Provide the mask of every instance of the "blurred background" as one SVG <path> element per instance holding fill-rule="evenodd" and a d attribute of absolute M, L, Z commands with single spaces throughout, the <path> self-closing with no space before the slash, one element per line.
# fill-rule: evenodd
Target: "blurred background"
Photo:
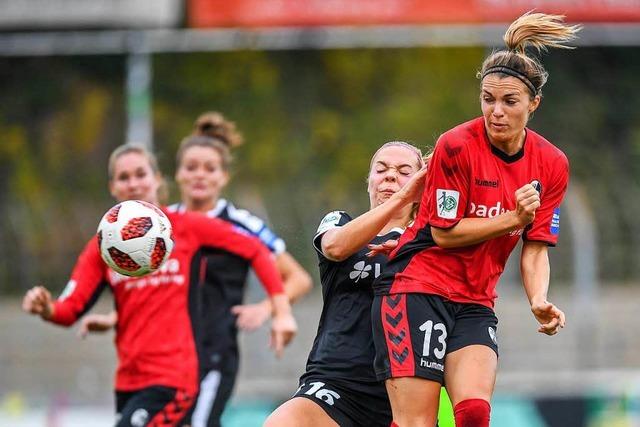
<path fill-rule="evenodd" d="M 330 210 L 343 209 L 356 216 L 368 208 L 365 179 L 370 157 L 381 143 L 400 138 L 428 150 L 441 132 L 480 114 L 477 71 L 491 48 L 500 47 L 507 24 L 527 10 L 565 14 L 568 21 L 586 25 L 574 51 L 551 51 L 541 58 L 550 74 L 542 105 L 529 125 L 564 150 L 571 162 L 571 185 L 563 207 L 561 242 L 552 252 L 551 299 L 567 312 L 568 326 L 554 338 L 539 335 L 520 283 L 516 264 L 510 264 L 499 286 L 500 362 L 491 426 L 529 427 L 640 426 L 640 176 L 640 1 L 634 0 L 430 0 L 0 0 L 0 426 L 112 426 L 115 353 L 110 334 L 79 340 L 72 331 L 45 324 L 20 312 L 20 298 L 31 285 L 43 284 L 59 294 L 80 249 L 95 230 L 101 214 L 114 203 L 107 193 L 106 161 L 111 150 L 127 141 L 144 142 L 158 153 L 163 171 L 172 179 L 177 146 L 201 111 L 218 110 L 237 123 L 247 142 L 234 152 L 233 180 L 226 194 L 235 204 L 260 214 L 287 241 L 288 249 L 314 276 L 315 290 L 294 308 L 301 332 L 280 361 L 267 350 L 267 328 L 241 336 L 242 366 L 234 397 L 225 415 L 225 426 L 259 426 L 267 413 L 295 391 L 314 337 L 322 302 L 312 238 L 320 219 Z M 106 294 L 93 311 L 106 312 L 113 305 Z M 258 301 L 262 292 L 253 285 L 246 300 Z M 177 189 L 172 185 L 170 201 L 177 201 Z"/>

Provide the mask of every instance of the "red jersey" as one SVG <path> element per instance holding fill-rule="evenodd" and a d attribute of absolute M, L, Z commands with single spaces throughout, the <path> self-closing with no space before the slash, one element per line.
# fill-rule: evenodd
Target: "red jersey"
<path fill-rule="evenodd" d="M 524 146 L 518 153 L 510 156 L 491 145 L 485 132 L 484 119 L 480 117 L 458 126 L 442 135 L 437 142 L 429 169 L 418 215 L 413 225 L 407 229 L 393 253 L 385 271 L 375 284 L 377 294 L 412 293 L 426 293 L 439 295 L 454 302 L 480 304 L 492 308 L 497 296 L 495 288 L 509 255 L 521 237 L 526 240 L 544 242 L 552 246 L 558 242 L 560 206 L 567 188 L 569 171 L 568 161 L 564 153 L 538 134 L 527 128 Z M 516 208 L 515 191 L 527 183 L 532 183 L 541 193 L 541 206 L 537 209 L 534 222 L 523 229 L 467 247 L 444 249 L 437 246 L 433 240 L 430 227 L 451 228 L 463 218 L 490 218 Z"/>
<path fill-rule="evenodd" d="M 198 386 L 198 363 L 188 310 L 188 299 L 191 261 L 195 253 L 204 248 L 223 250 L 249 261 L 269 294 L 283 292 L 282 284 L 270 251 L 257 239 L 234 230 L 232 226 L 220 220 L 195 213 L 173 213 L 165 211 L 171 223 L 175 245 L 170 257 L 159 270 L 147 276 L 135 278 L 121 275 L 108 268 L 101 258 L 96 236 L 87 244 L 78 259 L 68 284 L 61 296 L 54 304 L 54 315 L 51 321 L 66 326 L 71 325 L 89 310 L 103 289 L 108 286 L 113 293 L 118 316 L 115 342 L 119 361 L 116 376 L 116 391 L 132 391 L 155 385 L 179 388 L 195 392 Z"/>

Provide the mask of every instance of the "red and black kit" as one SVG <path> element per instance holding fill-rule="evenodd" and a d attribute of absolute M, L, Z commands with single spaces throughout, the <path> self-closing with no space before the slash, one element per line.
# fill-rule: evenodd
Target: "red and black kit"
<path fill-rule="evenodd" d="M 282 284 L 268 249 L 256 239 L 238 232 L 225 222 L 198 214 L 165 212 L 171 222 L 175 245 L 170 257 L 158 271 L 143 277 L 127 277 L 110 270 L 101 259 L 96 237 L 88 243 L 79 257 L 65 291 L 55 303 L 52 323 L 70 326 L 88 311 L 106 287 L 113 293 L 118 316 L 116 343 L 118 359 L 115 387 L 117 393 L 127 393 L 126 400 L 122 395 L 119 401 L 137 402 L 132 397 L 131 392 L 144 393 L 150 387 L 163 387 L 173 390 L 174 398 L 160 410 L 167 423 L 157 425 L 176 425 L 192 405 L 198 389 L 198 364 L 188 305 L 189 283 L 193 279 L 191 272 L 192 259 L 197 252 L 206 248 L 223 251 L 230 257 L 248 260 L 270 293 L 282 293 Z M 121 419 L 118 425 L 126 426 L 130 420 Z M 150 420 L 159 414 L 149 413 Z M 120 410 L 130 411 L 126 406 Z"/>
<path fill-rule="evenodd" d="M 403 234 L 383 273 L 374 284 L 374 291 L 379 297 L 374 304 L 377 357 L 376 368 L 381 379 L 405 375 L 400 373 L 405 367 L 409 376 L 415 369 L 406 367 L 411 356 L 406 356 L 402 369 L 391 375 L 395 351 L 402 355 L 403 344 L 413 356 L 416 374 L 420 377 L 421 358 L 427 349 L 446 348 L 447 353 L 455 350 L 457 345 L 446 344 L 456 336 L 467 335 L 463 342 L 484 343 L 497 350 L 493 309 L 496 297 L 496 284 L 504 268 L 508 257 L 520 238 L 529 241 L 538 241 L 553 246 L 557 243 L 560 225 L 560 205 L 567 189 L 569 170 L 566 155 L 542 137 L 528 128 L 522 149 L 514 155 L 508 155 L 493 146 L 485 134 L 484 119 L 480 117 L 456 127 L 439 137 L 430 165 L 418 215 L 413 225 Z M 499 237 L 466 247 L 445 249 L 436 246 L 431 234 L 431 227 L 446 229 L 454 226 L 463 218 L 491 218 L 515 208 L 515 191 L 530 182 L 540 192 L 541 204 L 531 225 Z M 463 316 L 454 313 L 467 313 L 467 307 L 447 308 L 450 303 L 476 306 L 477 310 L 487 309 L 487 317 L 481 328 L 473 328 L 473 323 L 457 322 Z M 442 370 L 435 359 L 428 369 L 438 378 Z M 436 295 L 444 304 L 429 302 L 417 294 Z M 413 340 L 425 343 L 416 348 L 410 344 Z M 472 328 L 461 335 L 461 328 Z M 446 345 L 437 347 L 441 339 Z M 402 296 L 396 304 L 396 295 Z"/>

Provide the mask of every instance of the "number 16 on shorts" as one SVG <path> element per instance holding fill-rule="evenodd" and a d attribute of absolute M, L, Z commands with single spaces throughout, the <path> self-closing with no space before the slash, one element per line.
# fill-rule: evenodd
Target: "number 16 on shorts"
<path fill-rule="evenodd" d="M 336 392 L 332 390 L 325 388 L 325 382 L 315 381 L 308 384 L 302 384 L 294 395 L 298 395 L 303 391 L 303 395 L 312 396 L 324 402 L 329 405 L 334 405 L 336 399 L 340 399 L 340 395 Z"/>

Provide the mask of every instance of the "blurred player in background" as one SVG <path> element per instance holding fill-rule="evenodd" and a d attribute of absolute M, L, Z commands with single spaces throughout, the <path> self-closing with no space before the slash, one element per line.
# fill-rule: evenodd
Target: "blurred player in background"
<path fill-rule="evenodd" d="M 354 426 L 389 426 L 392 418 L 387 394 L 383 383 L 377 380 L 373 368 L 374 349 L 371 331 L 372 282 L 385 268 L 386 258 L 383 254 L 367 258 L 368 244 L 376 244 L 398 238 L 413 218 L 415 205 L 421 194 L 425 171 L 420 150 L 404 142 L 390 142 L 383 145 L 374 155 L 371 161 L 368 182 L 370 210 L 354 219 L 347 212 L 335 211 L 327 214 L 320 224 L 313 245 L 318 254 L 324 304 L 316 337 L 297 391 L 292 398 L 275 410 L 264 424 L 269 427 Z"/>
<path fill-rule="evenodd" d="M 199 279 L 198 272 L 191 269 L 194 255 L 204 249 L 215 249 L 230 259 L 243 259 L 251 263 L 272 299 L 274 311 L 272 326 L 272 342 L 278 354 L 293 336 L 297 329 L 274 262 L 267 248 L 257 240 L 236 231 L 227 223 L 201 215 L 166 212 L 172 224 L 175 247 L 165 265 L 156 274 L 136 278 L 119 275 L 108 268 L 101 259 L 96 236 L 87 244 L 79 257 L 68 284 L 61 296 L 55 302 L 45 287 L 35 287 L 28 291 L 23 300 L 23 309 L 53 323 L 69 326 L 89 310 L 106 286 L 113 292 L 118 319 L 116 341 L 118 360 L 115 389 L 116 395 L 117 427 L 140 426 L 178 426 L 193 403 L 198 387 L 197 354 L 188 309 L 189 283 Z M 124 145 L 114 150 L 109 161 L 109 190 L 117 201 L 137 199 L 158 205 L 158 191 L 161 187 L 162 179 L 155 157 L 142 146 Z"/>
<path fill-rule="evenodd" d="M 379 378 L 386 381 L 395 424 L 402 427 L 432 425 L 436 417 L 441 384 L 445 383 L 454 407 L 456 426 L 489 427 L 490 403 L 496 377 L 498 350 L 496 335 L 497 319 L 494 313 L 495 286 L 511 251 L 522 236 L 521 273 L 533 315 L 540 324 L 539 332 L 554 336 L 565 323 L 564 313 L 547 300 L 550 269 L 547 248 L 556 244 L 559 231 L 559 208 L 567 188 L 569 171 L 567 158 L 559 149 L 525 126 L 541 100 L 541 89 L 548 75 L 538 60 L 526 53 L 525 48 L 564 47 L 563 43 L 574 39 L 579 26 L 565 26 L 562 17 L 535 13 L 524 15 L 511 24 L 504 37 L 508 49 L 492 53 L 484 62 L 480 71 L 482 116 L 444 133 L 437 142 L 416 221 L 404 234 L 382 274 L 374 284 L 373 322 L 376 351 L 375 368 Z"/>
<path fill-rule="evenodd" d="M 191 266 L 198 273 L 199 280 L 190 295 L 189 306 L 198 348 L 200 371 L 200 391 L 193 411 L 191 423 L 192 427 L 215 427 L 220 425 L 220 418 L 233 390 L 239 367 L 239 355 L 237 339 L 238 328 L 249 331 L 258 328 L 271 316 L 272 306 L 269 297 L 256 304 L 242 305 L 250 264 L 246 259 L 229 257 L 213 247 L 199 251 Z M 219 196 L 230 180 L 231 148 L 242 144 L 242 137 L 233 123 L 217 112 L 209 112 L 201 115 L 195 122 L 193 134 L 182 141 L 177 153 L 176 180 L 180 188 L 181 202 L 167 207 L 170 212 L 200 212 L 227 222 L 262 241 L 275 256 L 277 266 L 282 278 L 284 289 L 290 300 L 294 302 L 311 289 L 311 277 L 287 251 L 285 243 L 258 217 L 243 209 L 237 209 L 231 202 Z M 118 318 L 113 314 L 106 316 L 100 315 L 88 315 L 83 321 L 83 329 L 104 330 L 113 326 Z"/>

